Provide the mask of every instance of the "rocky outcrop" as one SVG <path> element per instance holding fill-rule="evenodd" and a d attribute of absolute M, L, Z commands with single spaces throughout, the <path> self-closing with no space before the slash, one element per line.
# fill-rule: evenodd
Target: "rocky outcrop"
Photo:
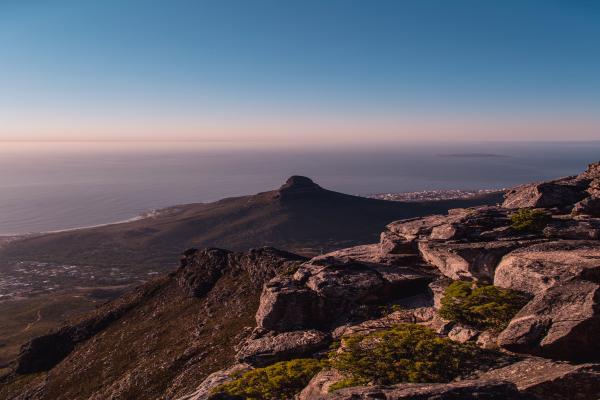
<path fill-rule="evenodd" d="M 180 262 L 181 268 L 177 276 L 177 280 L 182 289 L 188 293 L 188 295 L 195 297 L 201 297 L 208 292 L 222 275 L 224 270 L 229 266 L 231 252 L 223 249 L 210 248 L 200 251 L 194 249 L 190 249 L 185 252 Z"/>
<path fill-rule="evenodd" d="M 252 282 L 259 288 L 279 272 L 289 271 L 293 272 L 301 262 L 306 261 L 304 257 L 269 247 L 252 249 L 244 253 L 234 253 L 227 250 L 212 248 L 205 249 L 201 251 L 194 249 L 186 250 L 180 262 L 181 266 L 177 274 L 177 281 L 184 291 L 194 297 L 202 297 L 209 291 L 227 268 L 243 270 L 248 273 Z"/>
<path fill-rule="evenodd" d="M 316 259 L 303 265 L 291 276 L 278 276 L 265 285 L 256 317 L 259 328 L 281 332 L 294 330 L 313 329 L 327 330 L 354 318 L 366 319 L 357 314 L 365 307 L 375 306 L 395 298 L 406 297 L 426 291 L 427 285 L 433 278 L 432 273 L 414 268 L 344 260 L 333 257 Z"/>
<path fill-rule="evenodd" d="M 510 288 L 534 294 L 534 298 L 518 313 L 498 338 L 499 344 L 506 349 L 517 352 L 535 354 L 553 358 L 572 360 L 592 360 L 600 357 L 600 344 L 597 340 L 597 336 L 600 331 L 600 246 L 599 242 L 565 241 L 540 244 L 513 252 L 504 258 L 497 269 L 494 284 L 501 287 Z"/>
<path fill-rule="evenodd" d="M 455 280 L 478 280 L 489 282 L 493 280 L 496 267 L 504 255 L 519 247 L 520 243 L 516 241 L 475 242 L 463 243 L 431 241 L 428 240 L 419 242 L 419 249 L 424 259 L 431 264 L 440 270 L 443 275 Z"/>
<path fill-rule="evenodd" d="M 573 218 L 553 217 L 543 231 L 544 236 L 551 239 L 584 240 L 596 240 L 600 239 L 600 219 L 596 218 L 581 217 Z"/>
<path fill-rule="evenodd" d="M 203 380 L 201 384 L 197 387 L 196 391 L 189 395 L 178 398 L 177 400 L 207 400 L 211 395 L 212 390 L 217 387 L 234 379 L 234 377 L 238 374 L 246 372 L 253 368 L 248 364 L 240 363 L 241 364 L 236 364 L 229 368 L 222 370 L 213 373 Z"/>
<path fill-rule="evenodd" d="M 519 393 L 515 385 L 508 382 L 488 380 L 473 380 L 448 383 L 416 384 L 401 384 L 388 387 L 359 387 L 340 390 L 321 398 L 331 400 L 349 400 L 370 399 L 393 400 L 487 400 L 527 400 L 525 396 Z M 320 398 L 314 396 L 315 400 Z"/>
<path fill-rule="evenodd" d="M 571 281 L 553 287 L 535 296 L 511 321 L 508 326 L 499 336 L 498 343 L 502 347 L 513 352 L 533 354 L 551 358 L 579 361 L 596 360 L 600 358 L 600 342 L 598 342 L 598 332 L 600 332 L 600 288 L 598 284 L 586 281 Z"/>
<path fill-rule="evenodd" d="M 541 292 L 553 286 L 559 285 L 575 279 L 588 279 L 594 281 L 600 281 L 600 241 L 557 241 L 537 244 L 517 250 L 504 257 L 497 267 L 494 279 L 494 285 L 505 288 L 509 288 L 533 294 Z"/>
<path fill-rule="evenodd" d="M 571 205 L 581 200 L 586 197 L 587 182 L 583 180 L 578 180 L 572 177 L 554 181 L 535 184 L 523 185 L 511 190 L 506 193 L 503 207 L 508 208 L 544 208 L 561 207 Z"/>
<path fill-rule="evenodd" d="M 250 364 L 254 366 L 263 366 L 281 361 L 309 356 L 325 347 L 330 343 L 330 336 L 318 330 L 308 330 L 306 331 L 296 331 L 280 333 L 269 332 L 258 337 L 251 337 L 245 341 L 237 353 L 236 357 L 238 361 Z"/>
<path fill-rule="evenodd" d="M 596 195 L 593 195 L 582 200 L 576 203 L 573 208 L 572 213 L 576 215 L 588 215 L 596 217 L 600 217 L 600 196 Z M 599 188 L 597 188 L 595 184 L 591 189 L 595 194 Z"/>
<path fill-rule="evenodd" d="M 326 398 L 332 385 L 344 378 L 336 369 L 324 369 L 312 378 L 308 385 L 304 388 L 298 396 L 298 400 L 313 400 Z"/>
<path fill-rule="evenodd" d="M 293 198 L 299 198 L 319 192 L 324 192 L 325 190 L 311 180 L 310 178 L 302 176 L 291 176 L 284 185 L 282 185 L 276 193 L 275 197 L 280 199 L 283 201 Z"/>
<path fill-rule="evenodd" d="M 528 358 L 505 367 L 489 371 L 481 375 L 480 379 L 490 379 L 508 381 L 516 385 L 520 392 L 530 396 L 535 399 L 546 400 L 588 400 L 595 399 L 600 393 L 600 364 L 573 364 L 548 360 L 540 358 Z"/>

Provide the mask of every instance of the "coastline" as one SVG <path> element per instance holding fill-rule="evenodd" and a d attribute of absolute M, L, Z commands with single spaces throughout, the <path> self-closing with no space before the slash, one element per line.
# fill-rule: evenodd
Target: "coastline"
<path fill-rule="evenodd" d="M 506 187 L 499 189 L 487 189 L 469 190 L 453 189 L 433 190 L 402 192 L 397 192 L 375 193 L 363 195 L 356 195 L 361 197 L 396 202 L 405 202 L 436 201 L 469 199 L 482 195 L 506 191 Z M 203 204 L 201 203 L 190 203 L 170 206 L 158 209 L 152 209 L 132 217 L 112 222 L 68 228 L 37 232 L 32 232 L 16 234 L 0 234 L 0 249 L 12 242 L 23 239 L 51 234 L 77 231 L 81 230 L 105 227 L 115 225 L 123 224 L 158 217 L 193 204 Z"/>

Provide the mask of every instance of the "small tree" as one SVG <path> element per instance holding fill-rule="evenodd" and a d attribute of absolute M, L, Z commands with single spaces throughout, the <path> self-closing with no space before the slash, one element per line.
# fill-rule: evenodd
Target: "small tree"
<path fill-rule="evenodd" d="M 517 312 L 528 302 L 528 296 L 514 290 L 504 289 L 491 285 L 483 285 L 476 282 L 462 281 L 454 281 L 446 290 L 441 303 L 440 316 L 451 321 L 464 323 L 480 329 L 489 329 L 500 330 L 504 329 Z"/>
<path fill-rule="evenodd" d="M 329 359 L 331 366 L 340 371 L 347 378 L 331 386 L 332 390 L 371 383 L 387 385 L 405 382 L 447 382 L 474 368 L 472 362 L 481 351 L 474 346 L 455 342 L 449 339 L 441 337 L 429 328 L 414 324 L 401 324 L 391 329 L 365 334 L 351 335 L 342 339 L 342 346 L 336 351 L 330 353 Z"/>
<path fill-rule="evenodd" d="M 550 217 L 547 213 L 542 210 L 536 209 L 519 209 L 516 213 L 511 216 L 512 228 L 518 231 L 538 232 L 544 229 L 544 227 L 548 224 Z"/>
<path fill-rule="evenodd" d="M 321 370 L 323 366 L 321 361 L 314 359 L 296 359 L 291 361 L 279 362 L 264 368 L 259 368 L 246 372 L 242 374 L 234 380 L 221 385 L 214 389 L 212 393 L 223 393 L 251 400 L 270 400 L 291 399 L 305 387 L 313 376 Z"/>

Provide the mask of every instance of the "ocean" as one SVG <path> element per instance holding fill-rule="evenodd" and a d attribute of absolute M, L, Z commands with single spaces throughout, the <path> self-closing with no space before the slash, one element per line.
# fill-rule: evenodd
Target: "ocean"
<path fill-rule="evenodd" d="M 50 145 L 0 143 L 0 235 L 10 235 L 58 230 L 97 225 L 126 220 L 156 209 L 179 204 L 214 201 L 222 198 L 255 193 L 278 188 L 290 175 L 306 175 L 325 188 L 352 194 L 363 195 L 386 192 L 407 192 L 438 189 L 494 189 L 580 173 L 588 163 L 600 160 L 600 142 L 570 143 L 471 143 L 427 145 L 407 145 L 384 149 L 315 149 L 311 150 L 275 149 L 270 150 L 210 148 L 201 145 L 161 146 L 106 146 L 91 144 L 75 146 L 56 144 Z"/>

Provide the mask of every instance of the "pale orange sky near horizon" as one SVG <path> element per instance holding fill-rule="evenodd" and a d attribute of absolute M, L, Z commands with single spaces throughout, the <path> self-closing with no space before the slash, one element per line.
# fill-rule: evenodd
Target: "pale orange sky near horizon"
<path fill-rule="evenodd" d="M 109 118 L 68 119 L 55 116 L 30 120 L 23 119 L 11 121 L 5 117 L 0 125 L 0 141 L 194 141 L 218 144 L 225 147 L 238 145 L 259 147 L 298 146 L 309 147 L 355 145 L 386 145 L 407 142 L 512 140 L 600 140 L 600 119 L 581 116 L 564 117 L 540 116 L 535 118 L 527 117 L 443 116 L 423 116 L 379 117 L 369 119 L 364 117 L 308 117 L 271 119 L 248 116 L 232 117 L 228 120 L 211 120 L 207 118 L 177 118 L 169 119 L 149 117 L 145 119 Z"/>

